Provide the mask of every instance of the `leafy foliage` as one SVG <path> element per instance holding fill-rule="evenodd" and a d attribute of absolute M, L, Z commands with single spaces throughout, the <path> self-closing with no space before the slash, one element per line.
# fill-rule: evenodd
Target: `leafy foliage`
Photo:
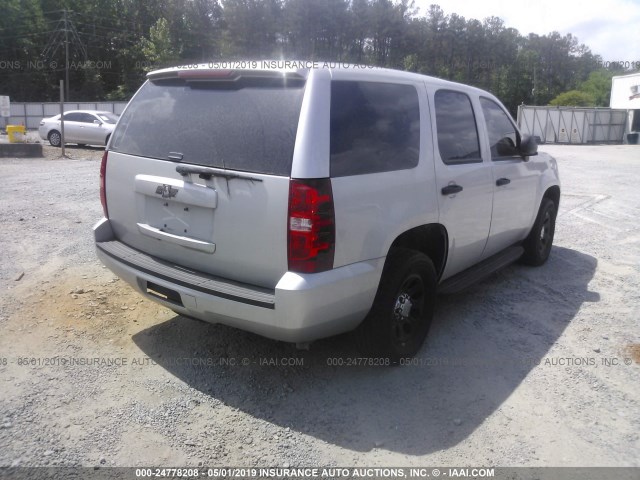
<path fill-rule="evenodd" d="M 587 93 L 577 90 L 571 90 L 561 94 L 557 96 L 549 102 L 550 105 L 555 106 L 563 106 L 586 107 L 595 106 L 595 101 L 593 97 Z"/>
<path fill-rule="evenodd" d="M 224 59 L 301 59 L 348 62 L 404 69 L 471 84 L 493 92 L 514 112 L 518 104 L 546 104 L 563 92 L 578 90 L 585 95 L 570 96 L 571 101 L 590 101 L 597 105 L 607 105 L 611 72 L 598 69 L 598 57 L 571 35 L 522 35 L 495 16 L 479 21 L 448 13 L 433 4 L 424 12 L 417 11 L 411 0 L 128 0 L 5 0 L 0 25 L 0 94 L 9 95 L 15 101 L 58 100 L 58 80 L 64 78 L 65 36 L 69 50 L 70 100 L 128 99 L 139 86 L 148 71 L 168 65 Z"/>
<path fill-rule="evenodd" d="M 152 69 L 151 65 L 158 66 L 169 66 L 175 63 L 179 60 L 179 53 L 171 37 L 168 21 L 161 17 L 150 30 L 149 35 L 149 39 L 143 37 L 140 42 L 140 49 L 145 58 L 149 60 L 149 65 L 145 67 L 146 71 Z"/>
<path fill-rule="evenodd" d="M 590 73 L 588 79 L 580 85 L 579 90 L 587 94 L 593 98 L 595 106 L 604 107 L 609 107 L 613 73 L 606 70 L 598 70 Z"/>
<path fill-rule="evenodd" d="M 590 73 L 588 79 L 580 84 L 578 88 L 560 94 L 550 101 L 549 104 L 555 106 L 586 106 L 605 107 L 609 106 L 609 101 L 611 89 L 613 72 L 605 70 L 597 70 Z"/>

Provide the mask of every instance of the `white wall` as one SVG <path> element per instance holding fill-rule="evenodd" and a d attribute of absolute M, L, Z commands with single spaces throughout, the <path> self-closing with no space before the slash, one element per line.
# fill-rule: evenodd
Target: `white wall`
<path fill-rule="evenodd" d="M 622 76 L 615 76 L 612 80 L 612 88 L 610 100 L 610 107 L 613 109 L 640 109 L 640 72 L 638 73 Z M 635 89 L 636 95 L 633 94 L 632 88 Z M 629 98 L 633 96 L 636 98 Z"/>

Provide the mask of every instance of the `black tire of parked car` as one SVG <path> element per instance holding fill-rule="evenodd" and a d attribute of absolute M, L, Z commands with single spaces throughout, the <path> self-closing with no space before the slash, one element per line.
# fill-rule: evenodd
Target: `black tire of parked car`
<path fill-rule="evenodd" d="M 48 135 L 48 139 L 51 145 L 55 147 L 60 147 L 61 145 L 61 133 L 55 130 L 51 130 Z"/>
<path fill-rule="evenodd" d="M 378 289 L 372 308 L 363 322 L 355 331 L 356 343 L 360 351 L 368 357 L 389 359 L 391 365 L 398 365 L 403 358 L 413 357 L 420 349 L 428 333 L 431 323 L 436 299 L 437 277 L 432 261 L 425 255 L 417 251 L 403 248 L 396 248 L 391 250 L 387 257 Z"/>
<path fill-rule="evenodd" d="M 555 222 L 557 214 L 557 209 L 556 205 L 551 199 L 543 198 L 535 223 L 529 235 L 523 243 L 524 253 L 520 260 L 522 263 L 533 266 L 539 266 L 545 263 L 549 257 L 552 246 L 555 230 Z"/>

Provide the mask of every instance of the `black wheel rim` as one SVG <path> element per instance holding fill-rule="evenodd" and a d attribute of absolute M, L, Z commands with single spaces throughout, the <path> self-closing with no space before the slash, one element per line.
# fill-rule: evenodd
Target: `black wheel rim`
<path fill-rule="evenodd" d="M 544 219 L 540 231 L 540 235 L 538 245 L 538 250 L 540 254 L 544 253 L 550 243 L 552 239 L 552 221 L 550 211 L 546 211 Z"/>
<path fill-rule="evenodd" d="M 422 277 L 417 274 L 412 274 L 405 279 L 396 297 L 392 312 L 392 335 L 395 344 L 400 347 L 406 347 L 417 335 L 423 322 L 423 317 L 425 298 L 425 286 Z"/>

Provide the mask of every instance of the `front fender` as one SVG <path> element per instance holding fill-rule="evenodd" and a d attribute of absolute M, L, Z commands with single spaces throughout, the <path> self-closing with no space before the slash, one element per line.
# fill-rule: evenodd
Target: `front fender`
<path fill-rule="evenodd" d="M 559 171 L 556 159 L 552 156 L 544 152 L 540 152 L 537 157 L 537 162 L 540 163 L 542 172 L 539 183 L 537 199 L 537 205 L 540 205 L 545 194 L 550 188 L 555 186 L 560 187 L 560 180 Z"/>

